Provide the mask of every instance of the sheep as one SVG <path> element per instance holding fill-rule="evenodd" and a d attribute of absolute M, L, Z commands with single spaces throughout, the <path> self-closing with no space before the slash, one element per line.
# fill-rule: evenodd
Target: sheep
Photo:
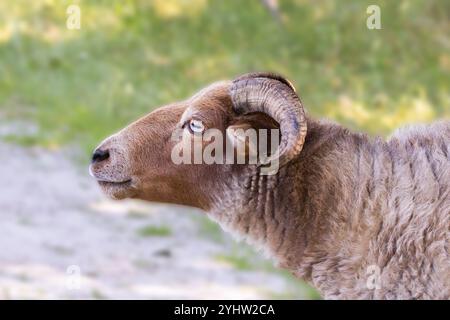
<path fill-rule="evenodd" d="M 191 206 L 203 209 L 210 218 L 218 222 L 223 228 L 267 253 L 279 267 L 310 283 L 327 299 L 450 299 L 450 268 L 448 247 L 450 200 L 450 121 L 442 120 L 433 124 L 412 126 L 396 131 L 387 141 L 351 131 L 337 124 L 322 120 L 316 120 L 307 115 L 293 85 L 281 76 L 269 73 L 249 73 L 232 80 L 214 83 L 187 100 L 159 108 L 103 141 L 94 152 L 90 170 L 105 194 L 115 199 L 132 198 Z M 189 142 L 206 128 L 215 128 L 224 133 L 231 128 L 249 128 L 279 130 L 281 135 L 276 153 L 268 155 L 267 159 L 280 162 L 275 174 L 261 174 L 267 163 L 245 164 L 174 164 L 170 156 L 176 143 L 170 136 L 177 130 Z"/>

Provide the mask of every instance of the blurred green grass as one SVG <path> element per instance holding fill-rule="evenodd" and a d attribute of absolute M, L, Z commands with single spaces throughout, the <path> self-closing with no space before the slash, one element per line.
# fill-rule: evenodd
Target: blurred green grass
<path fill-rule="evenodd" d="M 171 229 L 167 226 L 159 226 L 150 225 L 143 227 L 137 231 L 137 235 L 144 237 L 166 237 L 171 235 Z"/>
<path fill-rule="evenodd" d="M 160 105 L 188 97 L 207 83 L 255 70 L 269 70 L 281 73 L 293 80 L 309 112 L 314 115 L 333 118 L 353 128 L 386 135 L 396 127 L 405 123 L 428 121 L 450 115 L 450 16 L 450 3 L 438 0 L 376 1 L 381 8 L 382 30 L 367 30 L 366 25 L 366 8 L 373 1 L 326 1 L 318 3 L 311 0 L 280 1 L 280 10 L 284 18 L 284 25 L 277 24 L 260 1 L 180 0 L 109 0 L 87 1 L 18 0 L 0 2 L 0 111 L 4 116 L 25 118 L 37 123 L 41 129 L 33 139 L 25 139 L 27 144 L 34 143 L 56 147 L 69 142 L 78 142 L 88 154 L 100 140 L 140 116 Z M 73 3 L 81 5 L 81 30 L 67 30 L 66 25 L 66 8 Z"/>

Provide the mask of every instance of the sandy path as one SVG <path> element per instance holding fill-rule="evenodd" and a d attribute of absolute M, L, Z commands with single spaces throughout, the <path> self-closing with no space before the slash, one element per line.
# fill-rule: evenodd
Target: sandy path
<path fill-rule="evenodd" d="M 286 294 L 289 284 L 286 278 L 272 272 L 235 270 L 231 265 L 218 261 L 217 255 L 229 253 L 232 240 L 227 236 L 223 242 L 212 241 L 200 233 L 200 213 L 190 209 L 131 201 L 114 202 L 104 198 L 93 181 L 89 178 L 85 169 L 68 160 L 68 153 L 47 151 L 37 148 L 24 148 L 0 142 L 0 299 L 17 298 L 151 298 L 183 299 L 188 298 L 269 298 L 276 294 Z M 171 234 L 164 236 L 143 236 L 139 234 L 139 229 L 148 226 L 169 226 Z"/>

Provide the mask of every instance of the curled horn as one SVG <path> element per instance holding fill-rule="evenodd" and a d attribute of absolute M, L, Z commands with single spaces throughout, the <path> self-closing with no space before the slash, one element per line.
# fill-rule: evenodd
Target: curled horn
<path fill-rule="evenodd" d="M 248 73 L 234 80 L 230 88 L 230 93 L 234 110 L 239 114 L 244 114 L 254 112 L 262 112 L 268 115 L 278 122 L 280 127 L 281 139 L 278 152 L 267 159 L 267 163 L 277 159 L 281 167 L 294 158 L 301 152 L 305 139 L 307 128 L 307 124 L 303 107 L 301 102 L 295 91 L 295 89 L 289 81 L 279 75 L 268 73 Z"/>

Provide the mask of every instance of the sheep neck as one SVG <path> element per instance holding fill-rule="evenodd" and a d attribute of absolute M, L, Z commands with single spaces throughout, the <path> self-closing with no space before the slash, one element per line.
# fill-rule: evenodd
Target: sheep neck
<path fill-rule="evenodd" d="M 298 159 L 281 168 L 276 175 L 269 176 L 259 174 L 259 170 L 249 168 L 246 181 L 236 178 L 223 193 L 210 214 L 213 219 L 219 222 L 224 229 L 260 249 L 276 261 L 277 265 L 312 283 L 326 295 L 326 289 L 321 288 L 320 279 L 327 279 L 327 284 L 334 276 L 339 277 L 340 268 L 319 269 L 324 265 L 341 265 L 355 273 L 359 272 L 365 256 L 369 240 L 369 233 L 381 223 L 381 218 L 374 213 L 377 209 L 377 196 L 373 191 L 375 181 L 385 181 L 389 173 L 375 170 L 376 162 L 388 154 L 384 142 L 373 143 L 365 136 L 351 133 L 340 126 L 309 121 L 308 135 L 303 149 Z"/>

